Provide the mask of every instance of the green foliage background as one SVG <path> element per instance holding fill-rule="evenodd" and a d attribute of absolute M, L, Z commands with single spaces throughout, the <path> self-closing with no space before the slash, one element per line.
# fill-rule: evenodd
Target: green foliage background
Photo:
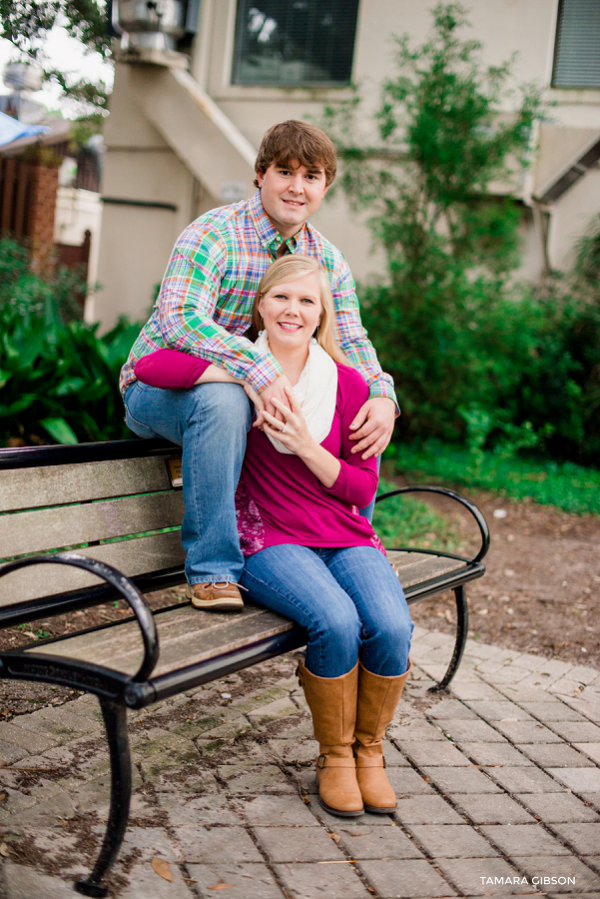
<path fill-rule="evenodd" d="M 44 280 L 29 272 L 27 251 L 13 240 L 2 240 L 0 244 L 0 444 L 4 446 L 55 442 L 62 443 L 116 439 L 131 435 L 124 422 L 123 404 L 118 389 L 119 372 L 139 331 L 139 326 L 122 319 L 114 329 L 100 338 L 97 334 L 97 325 L 87 325 L 77 318 L 80 307 L 72 297 L 85 292 L 86 286 L 76 274 L 67 270 L 59 271 L 53 280 Z"/>
<path fill-rule="evenodd" d="M 394 376 L 403 413 L 398 424 L 399 440 L 419 443 L 432 438 L 480 449 L 501 447 L 504 453 L 527 452 L 597 466 L 600 451 L 600 218 L 580 245 L 577 265 L 567 276 L 551 275 L 541 288 L 515 284 L 513 272 L 519 261 L 519 226 L 526 209 L 511 197 L 534 151 L 532 126 L 544 113 L 537 87 L 512 83 L 511 64 L 487 68 L 481 61 L 480 44 L 462 37 L 468 25 L 467 12 L 459 3 L 440 3 L 434 8 L 431 38 L 413 50 L 406 36 L 396 40 L 397 73 L 382 85 L 380 104 L 367 135 L 360 94 L 324 112 L 323 126 L 335 139 L 342 161 L 341 184 L 356 210 L 368 210 L 375 243 L 384 249 L 388 275 L 381 283 L 361 288 L 362 314 L 384 369 Z"/>

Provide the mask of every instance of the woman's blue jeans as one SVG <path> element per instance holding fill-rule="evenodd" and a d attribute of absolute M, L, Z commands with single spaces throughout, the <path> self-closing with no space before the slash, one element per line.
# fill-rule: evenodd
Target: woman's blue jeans
<path fill-rule="evenodd" d="M 189 584 L 216 581 L 238 582 L 244 563 L 239 544 L 235 508 L 235 495 L 246 447 L 246 437 L 252 421 L 251 405 L 242 387 L 236 384 L 216 383 L 202 384 L 188 390 L 163 390 L 135 381 L 125 393 L 126 423 L 134 433 L 143 438 L 162 437 L 182 447 L 182 469 L 185 510 L 181 534 L 183 548 L 186 552 L 185 573 Z"/>
<path fill-rule="evenodd" d="M 407 671 L 412 627 L 409 610 L 399 581 L 386 557 L 377 549 L 368 546 L 316 549 L 290 544 L 269 547 L 246 558 L 241 582 L 255 601 L 296 621 L 308 631 L 306 666 L 313 673 L 322 677 L 337 677 L 351 670 L 359 658 L 368 670 L 379 675 L 396 676 Z"/>

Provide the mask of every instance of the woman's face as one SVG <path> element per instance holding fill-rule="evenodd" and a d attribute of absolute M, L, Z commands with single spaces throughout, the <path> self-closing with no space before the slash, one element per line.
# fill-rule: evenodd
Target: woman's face
<path fill-rule="evenodd" d="M 318 273 L 314 272 L 300 278 L 279 284 L 273 287 L 262 296 L 258 304 L 258 310 L 262 317 L 272 352 L 275 348 L 296 349 L 307 345 L 321 320 L 322 308 L 320 297 L 320 281 Z"/>

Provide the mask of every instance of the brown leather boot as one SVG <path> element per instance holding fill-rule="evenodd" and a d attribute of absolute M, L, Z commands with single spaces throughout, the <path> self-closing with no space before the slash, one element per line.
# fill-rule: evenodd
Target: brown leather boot
<path fill-rule="evenodd" d="M 385 764 L 382 742 L 387 727 L 391 721 L 410 671 L 412 664 L 409 659 L 408 670 L 401 676 L 382 676 L 371 673 L 361 663 L 359 676 L 358 703 L 354 750 L 357 767 L 357 778 L 366 812 L 383 814 L 392 812 L 396 807 L 396 796 L 385 772 Z"/>
<path fill-rule="evenodd" d="M 353 750 L 357 703 L 358 664 L 347 674 L 333 678 L 325 678 L 314 675 L 300 662 L 297 673 L 312 715 L 314 732 L 320 746 L 317 767 L 320 803 L 329 813 L 345 817 L 355 817 L 363 814 L 363 804 L 356 776 L 356 765 Z"/>

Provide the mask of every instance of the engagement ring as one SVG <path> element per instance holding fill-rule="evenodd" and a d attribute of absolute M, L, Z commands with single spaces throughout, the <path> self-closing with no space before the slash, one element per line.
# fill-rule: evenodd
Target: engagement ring
<path fill-rule="evenodd" d="M 286 432 L 287 426 L 287 422 L 281 430 L 280 433 L 282 434 Z"/>

